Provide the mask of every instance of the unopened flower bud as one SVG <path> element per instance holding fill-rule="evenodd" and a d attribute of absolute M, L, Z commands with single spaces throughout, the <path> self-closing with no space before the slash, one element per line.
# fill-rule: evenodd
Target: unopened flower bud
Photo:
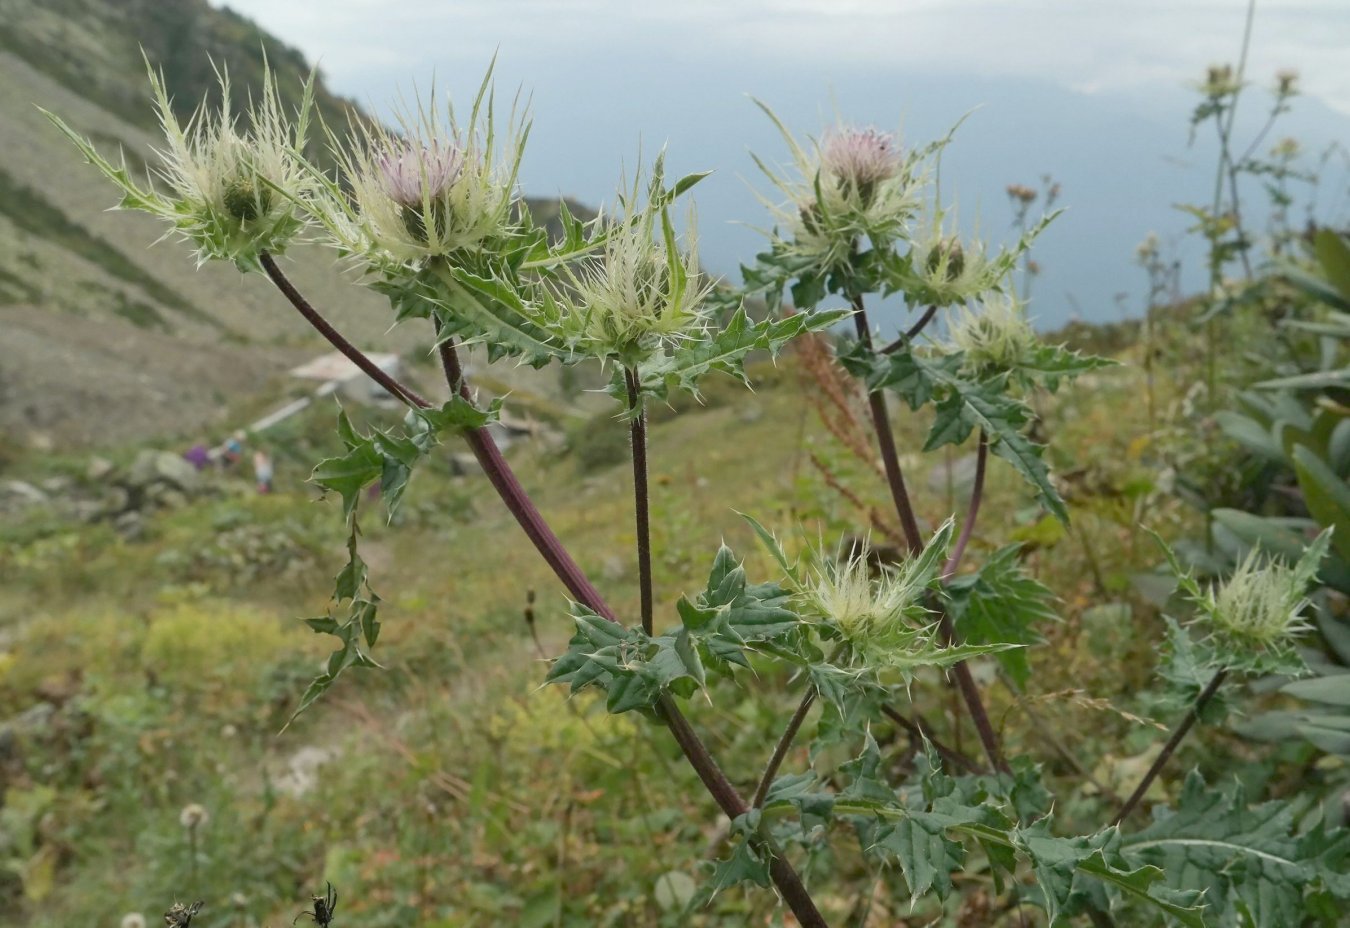
<path fill-rule="evenodd" d="M 1285 68 L 1277 71 L 1275 76 L 1276 80 L 1276 91 L 1279 96 L 1291 96 L 1297 92 L 1297 84 L 1299 76 L 1299 72 L 1295 69 Z"/>
<path fill-rule="evenodd" d="M 1006 371 L 1015 369 L 1035 347 L 1038 340 L 1021 303 L 1014 298 L 1003 296 L 996 296 L 986 300 L 978 313 L 963 307 L 961 316 L 953 321 L 950 338 L 954 347 L 965 354 L 965 365 L 976 371 Z"/>
<path fill-rule="evenodd" d="M 955 235 L 938 243 L 928 254 L 925 265 L 930 275 L 941 275 L 948 281 L 955 281 L 960 278 L 965 268 L 965 255 L 962 245 Z"/>
<path fill-rule="evenodd" d="M 224 204 L 230 215 L 242 222 L 251 222 L 269 211 L 272 200 L 272 192 L 264 185 L 259 184 L 256 178 L 251 176 L 241 176 L 226 186 L 223 197 Z"/>

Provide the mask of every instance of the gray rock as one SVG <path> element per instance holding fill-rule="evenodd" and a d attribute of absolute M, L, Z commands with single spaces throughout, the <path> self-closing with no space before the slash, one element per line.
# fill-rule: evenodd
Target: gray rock
<path fill-rule="evenodd" d="M 95 456 L 89 460 L 85 473 L 86 478 L 90 481 L 97 482 L 105 480 L 115 472 L 115 465 L 107 459 L 99 456 Z"/>
<path fill-rule="evenodd" d="M 189 493 L 194 491 L 201 485 L 201 476 L 193 465 L 179 455 L 165 451 L 144 450 L 137 455 L 128 473 L 127 480 L 132 486 L 148 486 L 157 482 L 167 483 Z"/>
<path fill-rule="evenodd" d="M 47 493 L 53 495 L 61 495 L 66 493 L 73 487 L 74 483 L 69 477 L 63 476 L 54 476 L 41 481 L 41 488 Z"/>
<path fill-rule="evenodd" d="M 127 510 L 131 505 L 131 494 L 124 486 L 112 485 L 107 490 L 102 499 L 101 506 L 94 512 L 100 512 L 104 515 L 114 516 Z"/>
<path fill-rule="evenodd" d="M 114 527 L 126 540 L 136 540 L 144 536 L 145 530 L 144 518 L 139 511 L 129 510 L 118 515 L 114 521 Z"/>
<path fill-rule="evenodd" d="M 158 495 L 157 502 L 161 505 L 167 508 L 179 508 L 188 504 L 189 498 L 186 494 L 179 490 L 166 486 L 163 492 Z"/>
<path fill-rule="evenodd" d="M 49 498 L 47 494 L 37 487 L 29 483 L 18 480 L 9 480 L 0 484 L 0 495 L 6 496 L 23 503 L 40 504 L 48 502 Z"/>

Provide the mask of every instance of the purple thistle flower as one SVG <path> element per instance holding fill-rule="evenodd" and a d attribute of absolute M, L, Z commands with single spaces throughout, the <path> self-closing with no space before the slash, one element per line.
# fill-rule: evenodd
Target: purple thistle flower
<path fill-rule="evenodd" d="M 420 209 L 424 202 L 434 200 L 442 194 L 458 179 L 464 164 L 464 152 L 453 143 L 396 141 L 377 159 L 381 183 L 388 196 L 401 206 Z"/>
<path fill-rule="evenodd" d="M 880 182 L 897 176 L 902 168 L 903 158 L 892 136 L 872 128 L 864 129 L 845 128 L 829 133 L 825 138 L 821 147 L 821 164 L 824 169 L 839 180 L 861 190 L 871 191 Z"/>

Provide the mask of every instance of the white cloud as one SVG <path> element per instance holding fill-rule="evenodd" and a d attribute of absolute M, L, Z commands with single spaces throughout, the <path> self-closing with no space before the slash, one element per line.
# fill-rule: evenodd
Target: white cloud
<path fill-rule="evenodd" d="M 683 4 L 631 3 L 626 0 L 401 0 L 224 0 L 229 5 L 315 57 L 340 81 L 348 74 L 422 80 L 435 64 L 467 57 L 482 63 L 499 47 L 512 59 L 543 59 L 563 53 L 594 60 L 602 71 L 607 52 L 645 47 L 672 50 L 713 63 L 722 55 L 782 61 L 829 59 L 838 70 L 877 69 L 1039 79 L 1086 91 L 1169 89 L 1198 77 L 1207 64 L 1237 58 L 1246 4 L 1238 0 L 1140 0 L 1109 2 L 1098 0 L 814 0 L 687 0 Z M 1350 113 L 1350 70 L 1343 65 L 1350 45 L 1350 4 L 1342 0 L 1265 0 L 1258 6 L 1248 72 L 1256 83 L 1266 83 L 1278 67 L 1298 67 L 1305 92 L 1342 111 Z"/>

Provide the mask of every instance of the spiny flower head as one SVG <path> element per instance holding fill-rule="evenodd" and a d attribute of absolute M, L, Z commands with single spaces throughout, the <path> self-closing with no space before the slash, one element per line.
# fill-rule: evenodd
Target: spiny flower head
<path fill-rule="evenodd" d="M 870 548 L 865 541 L 846 557 L 825 558 L 799 592 L 804 612 L 822 618 L 850 647 L 853 654 L 872 667 L 908 667 L 920 662 L 941 663 L 941 659 L 933 659 L 935 626 L 923 599 L 938 580 L 938 568 L 946 554 L 953 524 L 949 519 L 938 531 L 923 552 L 895 567 L 874 568 L 869 561 Z"/>
<path fill-rule="evenodd" d="M 1311 575 L 1302 563 L 1292 566 L 1272 561 L 1258 549 L 1252 549 L 1223 585 L 1209 587 L 1198 604 L 1217 634 L 1236 644 L 1255 649 L 1269 648 L 1297 636 L 1311 628 L 1302 614 L 1309 602 L 1305 594 Z"/>
<path fill-rule="evenodd" d="M 379 125 L 360 124 L 347 146 L 333 141 L 343 173 L 350 186 L 350 196 L 335 184 L 328 184 L 327 195 L 315 201 L 314 213 L 340 251 L 378 271 L 397 274 L 439 259 L 453 259 L 491 248 L 493 241 L 509 235 L 516 225 L 516 178 L 528 127 L 513 117 L 508 140 L 502 146 L 493 129 L 493 100 L 486 78 L 465 126 L 460 125 L 452 108 L 443 116 L 438 112 L 434 92 L 427 106 L 398 114 L 396 132 Z"/>
<path fill-rule="evenodd" d="M 856 194 L 860 202 L 867 203 L 874 197 L 878 183 L 898 177 L 903 167 L 903 160 L 899 146 L 893 136 L 873 128 L 840 127 L 827 133 L 820 147 L 820 161 L 822 172 L 828 175 L 840 188 Z"/>
<path fill-rule="evenodd" d="M 424 199 L 439 200 L 457 180 L 463 168 L 464 153 L 457 145 L 437 140 L 425 145 L 399 139 L 379 156 L 379 179 L 388 197 L 406 208 L 421 209 Z"/>
<path fill-rule="evenodd" d="M 839 126 L 827 132 L 820 142 L 812 140 L 805 146 L 795 140 L 775 114 L 760 103 L 787 143 L 793 162 L 791 170 L 780 171 L 755 158 L 761 170 L 786 198 L 786 202 L 764 201 L 791 237 L 778 241 L 786 252 L 809 259 L 825 270 L 846 263 L 864 238 L 875 247 L 885 247 L 902 236 L 920 205 L 919 191 L 925 181 L 920 172 L 923 159 L 919 153 L 906 157 L 898 139 L 872 128 Z"/>
<path fill-rule="evenodd" d="M 987 373 L 1014 371 L 1038 345 L 1039 341 L 1026 315 L 1025 306 L 1014 297 L 1001 294 L 992 294 L 983 301 L 978 312 L 967 306 L 961 307 L 959 315 L 951 321 L 950 338 L 951 347 L 964 353 L 964 365 L 976 373 Z"/>
<path fill-rule="evenodd" d="M 125 165 L 115 166 L 100 156 L 89 143 L 49 112 L 46 116 L 83 151 L 87 159 L 124 191 L 119 207 L 144 211 L 171 222 L 173 230 L 195 246 L 199 263 L 212 259 L 232 260 L 241 270 L 258 269 L 261 252 L 281 253 L 305 225 L 299 204 L 312 188 L 311 174 L 297 153 L 303 146 L 312 102 L 313 76 L 307 82 L 294 127 L 284 116 L 274 76 L 267 68 L 260 98 L 249 105 L 247 130 L 241 130 L 232 109 L 228 73 L 219 71 L 220 109 L 210 112 L 202 105 L 184 127 L 174 113 L 163 75 L 150 68 L 150 81 L 167 147 L 156 152 L 163 161 L 157 172 L 170 189 L 166 194 L 133 182 Z"/>
<path fill-rule="evenodd" d="M 676 235 L 665 203 L 663 158 L 656 159 L 644 206 L 639 206 L 639 181 L 619 197 L 620 212 L 605 223 L 601 250 L 582 259 L 577 268 L 567 268 L 567 285 L 547 294 L 539 312 L 539 322 L 557 334 L 574 352 L 604 359 L 613 357 L 631 365 L 660 345 L 696 335 L 706 324 L 705 300 L 714 285 L 699 270 L 694 216 L 691 212 L 683 241 Z"/>
<path fill-rule="evenodd" d="M 949 231 L 955 224 L 948 225 L 946 211 L 937 210 L 926 233 L 914 243 L 911 254 L 912 274 L 904 289 L 907 298 L 912 305 L 933 305 L 944 307 L 980 298 L 1001 286 L 1014 265 L 1017 252 L 1002 252 L 994 260 L 990 260 L 983 242 L 974 237 L 965 245 L 954 231 Z"/>

